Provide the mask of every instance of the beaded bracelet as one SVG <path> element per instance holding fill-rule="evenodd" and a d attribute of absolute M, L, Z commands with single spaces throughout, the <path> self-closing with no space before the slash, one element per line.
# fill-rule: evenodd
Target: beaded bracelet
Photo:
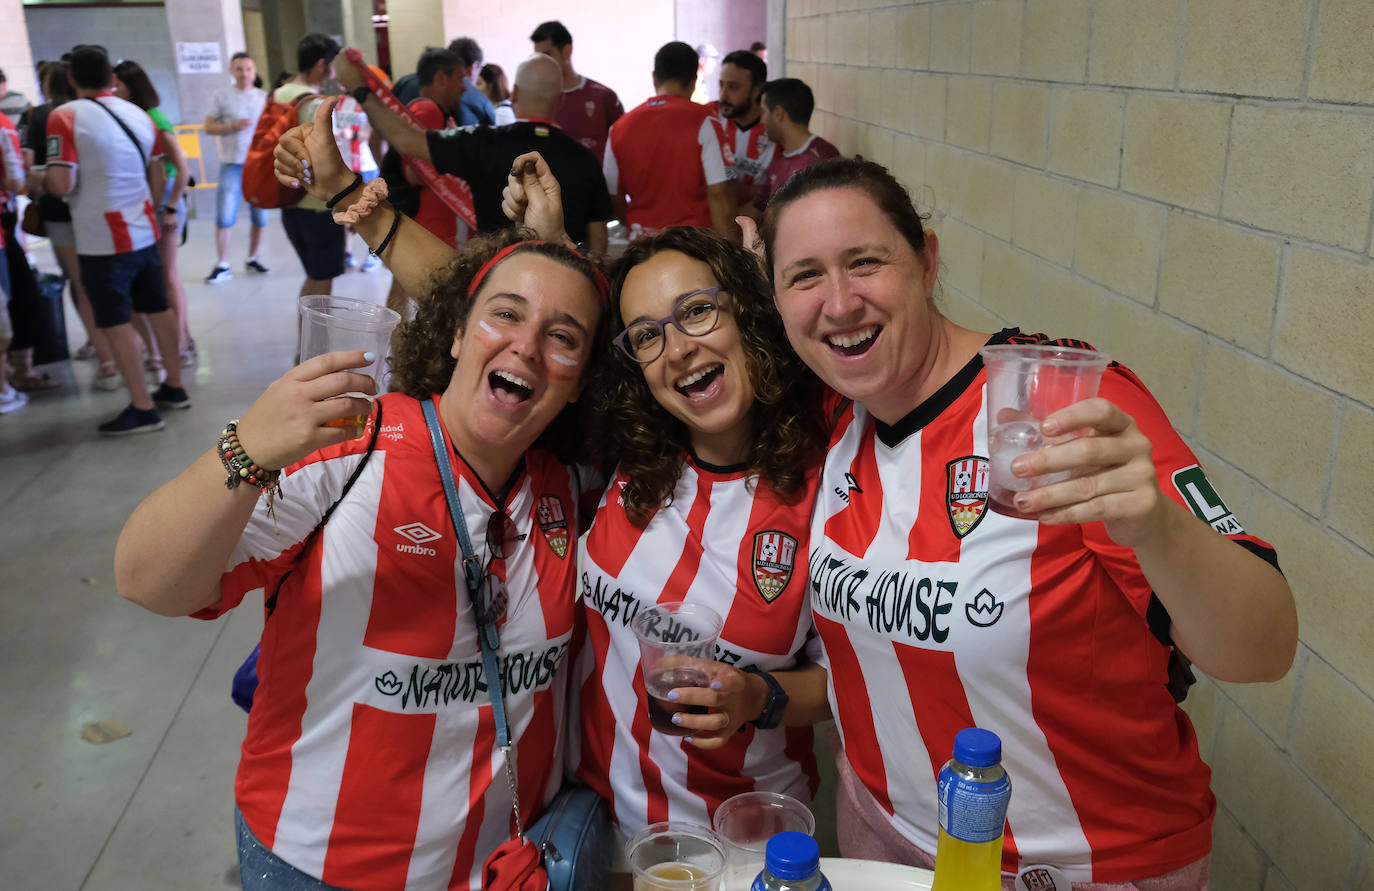
<path fill-rule="evenodd" d="M 326 202 L 326 209 L 331 210 L 344 198 L 356 189 L 363 184 L 363 178 L 361 174 L 355 174 L 355 179 L 348 185 L 337 193 Z"/>
<path fill-rule="evenodd" d="M 220 435 L 217 452 L 227 472 L 225 487 L 232 490 L 245 482 L 265 492 L 267 496 L 267 514 L 275 522 L 274 509 L 275 499 L 283 497 L 280 486 L 280 470 L 266 470 L 258 466 L 246 453 L 237 435 L 237 418 L 226 424 Z"/>
<path fill-rule="evenodd" d="M 375 249 L 372 249 L 368 252 L 372 255 L 380 258 L 382 253 L 390 243 L 394 236 L 397 230 L 401 220 L 401 214 L 392 207 L 393 220 L 385 236 Z"/>

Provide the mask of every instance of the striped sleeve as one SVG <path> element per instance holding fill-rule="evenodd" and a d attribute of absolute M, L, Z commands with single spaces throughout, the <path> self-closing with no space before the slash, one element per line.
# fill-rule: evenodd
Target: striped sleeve
<path fill-rule="evenodd" d="M 698 141 L 701 148 L 701 159 L 706 185 L 713 185 L 727 181 L 728 177 L 718 130 L 713 118 L 709 117 L 703 120 L 698 136 Z"/>
<path fill-rule="evenodd" d="M 274 500 L 273 517 L 267 515 L 267 498 L 260 499 L 221 576 L 220 601 L 192 615 L 196 618 L 214 619 L 237 606 L 249 592 L 262 589 L 265 597 L 270 596 L 282 579 L 300 559 L 304 542 L 328 509 L 339 497 L 349 476 L 365 456 L 366 440 L 362 439 L 318 451 L 284 471 L 281 481 L 282 496 Z"/>
<path fill-rule="evenodd" d="M 56 109 L 48 116 L 47 131 L 47 163 L 74 167 L 78 166 L 77 150 L 74 137 L 74 110 L 67 104 Z"/>
<path fill-rule="evenodd" d="M 1267 542 L 1246 533 L 1241 523 L 1231 513 L 1206 477 L 1196 457 L 1170 423 L 1163 409 L 1134 374 L 1123 366 L 1113 364 L 1104 375 L 1099 394 L 1111 401 L 1132 417 L 1141 431 L 1149 439 L 1161 491 L 1222 534 L 1273 563 L 1274 550 Z M 1135 609 L 1144 617 L 1149 609 L 1152 591 L 1142 572 L 1133 551 L 1112 541 L 1101 522 L 1084 526 L 1084 542 L 1097 556 L 1113 579 L 1127 595 Z"/>

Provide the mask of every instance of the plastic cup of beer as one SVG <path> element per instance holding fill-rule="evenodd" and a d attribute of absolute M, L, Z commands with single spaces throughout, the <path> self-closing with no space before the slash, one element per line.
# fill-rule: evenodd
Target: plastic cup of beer
<path fill-rule="evenodd" d="M 1071 472 L 1058 472 L 1030 478 L 1018 478 L 1011 471 L 1011 462 L 1022 454 L 1072 439 L 1077 433 L 1045 439 L 1039 423 L 1058 410 L 1096 395 L 1103 372 L 1111 361 L 1107 353 L 1052 345 L 1027 345 L 1006 344 L 983 347 L 980 351 L 987 373 L 986 408 L 989 466 L 986 488 L 989 504 L 994 511 L 1013 517 L 1033 519 L 1014 508 L 1016 493 L 1070 479 Z M 974 492 L 981 487 L 975 478 L 969 484 Z"/>
<path fill-rule="evenodd" d="M 764 866 L 767 841 L 779 832 L 792 831 L 815 835 L 815 817 L 806 805 L 791 796 L 776 792 L 754 791 L 733 796 L 718 807 L 712 819 L 713 827 L 725 850 L 727 863 L 722 891 L 746 891 Z"/>
<path fill-rule="evenodd" d="M 725 865 L 725 851 L 713 832 L 705 827 L 681 822 L 661 822 L 647 826 L 634 835 L 626 844 L 626 854 L 633 876 L 633 891 L 721 891 L 721 881 Z"/>
<path fill-rule="evenodd" d="M 715 645 L 723 625 L 721 615 L 700 604 L 680 602 L 662 604 L 640 609 L 631 626 L 639 642 L 646 697 L 646 707 L 654 729 L 669 735 L 686 736 L 694 731 L 672 723 L 673 713 L 704 714 L 707 707 L 681 704 L 667 698 L 673 688 L 709 686 L 710 681 L 706 664 L 714 660 Z"/>
<path fill-rule="evenodd" d="M 380 394 L 381 376 L 393 329 L 401 320 L 399 314 L 388 308 L 365 300 L 327 295 L 307 295 L 299 298 L 299 361 L 303 362 L 323 353 L 353 350 L 371 351 L 377 357 L 371 365 L 351 370 L 372 377 Z M 327 422 L 327 426 L 353 427 L 361 437 L 366 421 L 366 414 L 346 416 Z M 351 393 L 347 394 L 371 399 L 369 394 Z"/>

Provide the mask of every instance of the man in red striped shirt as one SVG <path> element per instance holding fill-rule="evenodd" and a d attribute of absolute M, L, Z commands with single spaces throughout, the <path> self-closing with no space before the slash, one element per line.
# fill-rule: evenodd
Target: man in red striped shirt
<path fill-rule="evenodd" d="M 154 212 L 153 196 L 162 196 L 165 176 L 153 122 L 144 110 L 113 95 L 113 69 L 104 47 L 83 45 L 73 48 L 69 70 L 78 98 L 54 110 L 47 121 L 48 157 L 44 183 L 47 193 L 66 198 L 71 208 L 80 269 L 98 326 L 106 332 L 132 403 L 117 417 L 99 427 L 101 434 L 113 436 L 162 430 L 164 423 L 157 408 L 190 408 L 190 399 L 182 387 L 180 362 L 168 362 L 166 382 L 150 395 L 144 379 L 138 339 L 130 324 L 132 311 L 147 313 L 163 355 L 178 355 L 178 324 L 166 298 L 162 267 L 156 244 L 166 226 L 175 227 L 175 213 L 170 207 Z"/>
<path fill-rule="evenodd" d="M 809 131 L 809 123 L 814 107 L 814 97 L 811 89 L 801 80 L 794 78 L 782 78 L 765 83 L 761 99 L 765 132 L 775 147 L 772 159 L 758 184 L 754 200 L 756 208 L 762 213 L 774 193 L 791 175 L 817 161 L 839 156 L 840 152 L 834 145 Z"/>

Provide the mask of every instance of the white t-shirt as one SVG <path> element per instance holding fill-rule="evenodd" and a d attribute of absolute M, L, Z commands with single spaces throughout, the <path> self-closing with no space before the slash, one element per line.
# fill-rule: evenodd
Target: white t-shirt
<path fill-rule="evenodd" d="M 252 87 L 245 90 L 230 87 L 216 92 L 212 98 L 208 115 L 221 123 L 233 123 L 240 119 L 248 119 L 251 123 L 248 128 L 223 135 L 216 136 L 217 153 L 221 163 L 244 164 L 249 149 L 256 123 L 266 103 L 266 91 Z"/>

